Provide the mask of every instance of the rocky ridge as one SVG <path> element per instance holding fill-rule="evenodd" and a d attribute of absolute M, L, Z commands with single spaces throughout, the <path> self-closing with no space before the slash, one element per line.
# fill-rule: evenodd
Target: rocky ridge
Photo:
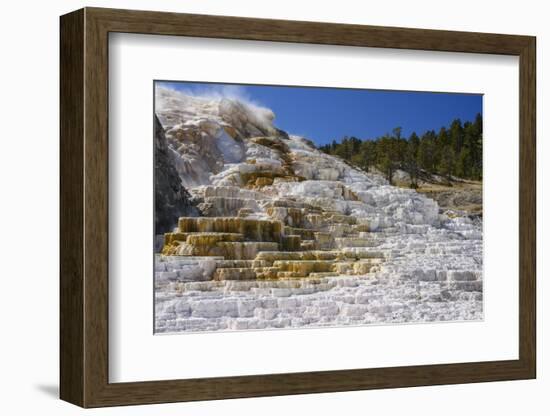
<path fill-rule="evenodd" d="M 482 315 L 482 252 L 481 225 L 468 218 L 439 215 L 438 203 L 412 190 L 389 186 L 381 176 L 362 172 L 334 157 L 320 152 L 305 138 L 288 134 L 274 127 L 272 111 L 231 99 L 204 99 L 161 88 L 156 91 L 156 114 L 164 129 L 168 145 L 174 153 L 174 169 L 200 211 L 200 216 L 181 216 L 172 231 L 165 234 L 162 252 L 155 257 L 155 331 L 160 332 L 277 328 L 395 322 L 481 319 Z"/>
<path fill-rule="evenodd" d="M 164 132 L 156 115 L 154 119 L 155 145 L 154 175 L 155 179 L 155 233 L 158 234 L 170 231 L 179 217 L 184 216 L 195 216 L 199 215 L 198 209 L 194 206 L 191 200 L 191 196 L 182 184 L 179 174 L 174 167 L 174 161 L 176 157 L 172 149 L 168 146 Z"/>

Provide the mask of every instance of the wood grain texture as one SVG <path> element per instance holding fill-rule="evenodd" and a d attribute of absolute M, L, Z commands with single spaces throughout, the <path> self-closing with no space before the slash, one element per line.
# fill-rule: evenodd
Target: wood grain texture
<path fill-rule="evenodd" d="M 84 122 L 83 105 L 84 81 L 83 77 L 84 61 L 84 11 L 78 11 L 61 19 L 60 26 L 60 166 L 60 398 L 79 405 L 84 405 L 83 379 L 85 371 L 83 359 L 84 339 L 84 315 L 83 264 L 84 246 L 83 217 L 84 213 L 82 208 L 84 192 L 83 175 L 84 161 L 83 154 Z"/>
<path fill-rule="evenodd" d="M 86 65 L 84 69 L 85 89 L 84 97 L 85 101 L 84 154 L 85 165 L 84 180 L 85 187 L 84 210 L 85 253 L 84 258 L 85 320 L 84 325 L 86 337 L 84 358 L 86 363 L 85 384 L 85 407 L 96 401 L 108 380 L 108 207 L 108 32 L 101 28 L 101 22 L 86 13 L 85 31 L 85 42 L 86 48 L 84 54 Z"/>
<path fill-rule="evenodd" d="M 87 8 L 88 15 L 93 15 L 93 19 L 100 21 L 105 29 L 112 32 L 136 33 L 214 38 L 320 44 L 407 49 L 518 55 L 528 43 L 530 38 L 525 36 L 419 29 L 311 22 L 203 15 L 93 8 Z"/>
<path fill-rule="evenodd" d="M 536 41 L 533 37 L 520 54 L 520 98 L 519 111 L 520 117 L 519 146 L 520 168 L 519 193 L 520 197 L 519 204 L 519 251 L 520 315 L 519 319 L 520 359 L 529 370 L 532 377 L 536 378 Z"/>
<path fill-rule="evenodd" d="M 534 378 L 536 373 L 535 296 L 535 104 L 535 41 L 533 37 L 305 22 L 88 8 L 61 17 L 61 398 L 84 407 L 90 407 L 328 392 Z M 287 42 L 514 55 L 520 56 L 520 267 L 519 274 L 520 296 L 519 360 L 350 370 L 126 383 L 109 383 L 108 376 L 108 103 L 108 32 L 117 32 Z"/>

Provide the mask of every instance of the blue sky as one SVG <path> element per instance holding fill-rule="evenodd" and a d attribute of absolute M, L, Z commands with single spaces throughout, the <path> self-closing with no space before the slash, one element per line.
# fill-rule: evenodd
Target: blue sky
<path fill-rule="evenodd" d="M 353 136 L 363 139 L 374 138 L 390 132 L 395 127 L 402 127 L 402 135 L 408 137 L 414 130 L 419 135 L 430 129 L 438 130 L 443 126 L 448 126 L 454 119 L 459 118 L 463 121 L 473 120 L 477 113 L 482 113 L 482 94 L 468 94 L 417 92 L 353 89 L 269 86 L 179 82 L 158 82 L 163 86 L 179 90 L 199 96 L 204 95 L 215 97 L 225 96 L 240 99 L 272 109 L 275 114 L 275 126 L 290 133 L 301 135 L 313 140 L 318 145 L 323 145 L 335 139 L 339 141 L 343 136 Z"/>

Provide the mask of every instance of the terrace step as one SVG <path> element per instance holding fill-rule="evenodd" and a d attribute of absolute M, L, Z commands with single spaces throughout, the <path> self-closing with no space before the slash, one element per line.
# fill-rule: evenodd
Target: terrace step
<path fill-rule="evenodd" d="M 237 217 L 181 217 L 178 222 L 178 227 L 180 232 L 199 232 L 206 233 L 210 232 L 223 233 L 235 233 L 242 234 L 247 241 L 262 242 L 280 242 L 283 229 L 282 223 L 279 221 L 263 220 Z"/>
<path fill-rule="evenodd" d="M 249 268 L 219 268 L 214 272 L 213 276 L 213 280 L 219 281 L 226 280 L 256 280 L 256 274 L 254 270 Z"/>
<path fill-rule="evenodd" d="M 279 275 L 283 276 L 281 273 L 289 272 L 293 275 L 283 277 L 307 277 L 310 273 L 317 272 L 334 272 L 334 262 L 325 260 L 308 260 L 290 261 L 278 260 L 273 263 L 273 267 L 276 267 L 280 269 Z"/>

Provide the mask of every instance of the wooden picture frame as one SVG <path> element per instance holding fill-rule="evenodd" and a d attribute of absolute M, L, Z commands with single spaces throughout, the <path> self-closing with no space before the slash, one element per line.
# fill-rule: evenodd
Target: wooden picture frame
<path fill-rule="evenodd" d="M 306 22 L 92 8 L 86 8 L 62 16 L 60 21 L 61 107 L 61 158 L 60 329 L 60 395 L 62 399 L 83 407 L 93 407 L 328 392 L 536 378 L 536 290 L 535 286 L 536 242 L 535 64 L 536 42 L 534 37 L 524 36 Z M 108 36 L 110 32 L 305 43 L 507 55 L 519 56 L 520 75 L 519 108 L 520 131 L 519 154 L 520 165 L 519 200 L 519 359 L 515 360 L 348 370 L 124 383 L 110 383 L 108 377 L 108 111 Z"/>

